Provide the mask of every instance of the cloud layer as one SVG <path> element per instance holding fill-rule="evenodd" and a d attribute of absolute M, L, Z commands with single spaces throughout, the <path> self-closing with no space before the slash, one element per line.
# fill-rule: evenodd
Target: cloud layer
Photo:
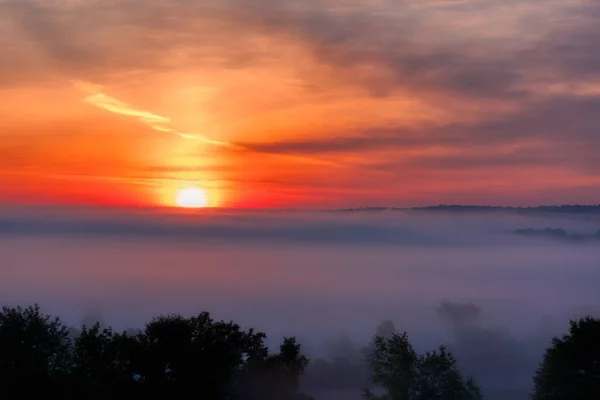
<path fill-rule="evenodd" d="M 542 5 L 535 1 L 351 1 L 313 0 L 301 2 L 284 1 L 118 0 L 111 1 L 69 0 L 53 2 L 2 0 L 0 28 L 5 56 L 0 63 L 0 105 L 11 116 L 3 121 L 1 153 L 10 155 L 0 163 L 1 178 L 14 192 L 29 197 L 33 187 L 59 187 L 85 197 L 77 187 L 85 178 L 74 178 L 71 171 L 81 169 L 83 161 L 72 160 L 60 169 L 52 153 L 74 145 L 85 158 L 97 158 L 99 167 L 85 173 L 91 179 L 100 178 L 109 192 L 121 193 L 122 198 L 157 204 L 160 190 L 169 190 L 182 181 L 201 182 L 227 205 L 370 205 L 384 202 L 408 205 L 444 202 L 546 203 L 591 202 L 598 196 L 598 160 L 593 150 L 598 144 L 600 97 L 599 4 L 589 0 L 549 1 Z M 117 142 L 123 150 L 117 161 L 95 144 L 100 140 Z M 28 177 L 15 178 L 14 160 L 28 169 Z M 84 93 L 71 84 L 75 80 L 97 91 Z M 106 177 L 128 179 L 128 184 L 107 183 Z M 105 127 L 101 134 L 86 120 Z"/>

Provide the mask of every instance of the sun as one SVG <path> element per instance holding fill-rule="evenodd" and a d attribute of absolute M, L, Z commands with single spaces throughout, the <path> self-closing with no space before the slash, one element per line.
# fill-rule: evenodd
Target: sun
<path fill-rule="evenodd" d="M 201 189 L 197 188 L 187 188 L 179 191 L 177 193 L 175 201 L 176 205 L 183 208 L 202 208 L 208 206 L 208 199 L 205 191 Z"/>

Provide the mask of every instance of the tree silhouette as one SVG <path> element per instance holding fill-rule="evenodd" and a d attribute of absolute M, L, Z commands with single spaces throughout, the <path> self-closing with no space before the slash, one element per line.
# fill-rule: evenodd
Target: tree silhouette
<path fill-rule="evenodd" d="M 75 392 L 88 398 L 101 398 L 130 392 L 135 384 L 134 375 L 130 361 L 130 353 L 128 343 L 131 339 L 127 335 L 114 333 L 111 328 L 101 329 L 100 322 L 88 329 L 85 325 L 80 334 L 75 338 L 73 347 L 72 356 L 71 392 Z"/>
<path fill-rule="evenodd" d="M 288 400 L 309 399 L 311 398 L 299 392 L 300 380 L 308 364 L 308 360 L 305 356 L 301 354 L 301 346 L 297 343 L 295 338 L 285 338 L 280 346 L 280 350 L 278 354 L 271 355 L 262 360 L 256 359 L 249 363 L 242 378 L 240 391 L 238 397 L 244 400 Z"/>
<path fill-rule="evenodd" d="M 386 340 L 390 340 L 394 335 L 398 333 L 397 328 L 392 320 L 385 320 L 378 324 L 375 330 L 374 339 L 368 343 L 365 347 L 361 349 L 362 356 L 363 360 L 369 359 L 371 355 L 375 353 L 376 347 L 376 338 L 381 338 L 385 341 Z"/>
<path fill-rule="evenodd" d="M 375 336 L 372 343 L 372 351 L 366 356 L 372 372 L 371 378 L 374 383 L 381 386 L 387 391 L 387 395 L 378 398 L 368 391 L 365 394 L 365 399 L 398 400 L 403 400 L 416 399 L 418 368 L 419 359 L 418 355 L 410 344 L 406 333 L 401 334 L 393 333 L 389 339 L 386 339 L 382 336 Z"/>
<path fill-rule="evenodd" d="M 265 334 L 243 329 L 233 322 L 215 321 L 205 312 L 190 318 L 174 315 L 155 318 L 141 331 L 120 334 L 97 323 L 90 327 L 83 326 L 81 331 L 70 330 L 58 319 L 41 313 L 39 306 L 3 308 L 0 314 L 0 382 L 3 387 L 21 395 L 40 393 L 65 399 L 96 399 L 130 397 L 136 398 L 187 399 L 191 393 L 197 393 L 198 397 L 213 400 L 306 400 L 310 398 L 298 392 L 300 378 L 309 362 L 295 338 L 284 338 L 278 353 L 270 355 L 264 344 Z"/>
<path fill-rule="evenodd" d="M 482 398 L 481 391 L 472 378 L 464 380 L 456 364 L 456 360 L 452 353 L 447 350 L 445 346 L 441 346 L 438 351 L 430 352 L 420 357 L 419 363 L 418 386 L 419 399 L 428 399 L 432 400 L 437 399 L 476 400 Z"/>
<path fill-rule="evenodd" d="M 554 338 L 551 347 L 547 349 L 543 359 L 534 377 L 534 392 L 532 398 L 536 400 L 590 400 L 600 398 L 600 347 L 598 341 L 600 337 L 600 319 L 588 317 L 570 322 L 569 333 L 560 338 Z"/>
<path fill-rule="evenodd" d="M 274 382 L 278 392 L 277 397 L 282 399 L 295 397 L 299 389 L 300 382 L 300 378 L 303 374 L 305 369 L 308 364 L 308 359 L 300 353 L 301 346 L 297 343 L 295 338 L 284 338 L 283 343 L 280 345 L 280 353 L 270 357 L 264 362 L 272 373 Z"/>
<path fill-rule="evenodd" d="M 255 333 L 252 329 L 245 331 L 232 322 L 215 322 L 208 313 L 204 312 L 195 317 L 167 316 L 156 318 L 147 325 L 144 331 L 140 333 L 130 345 L 132 372 L 155 394 L 182 397 L 187 395 L 191 389 L 201 387 L 203 398 L 218 399 L 228 398 L 235 390 L 235 379 L 247 360 L 264 359 L 268 351 L 262 342 L 266 336 L 262 333 Z"/>
<path fill-rule="evenodd" d="M 68 328 L 57 319 L 42 313 L 38 304 L 26 308 L 16 307 L 11 308 L 3 307 L 0 313 L 0 380 L 4 388 L 17 387 L 20 394 L 27 393 L 31 390 L 48 390 L 58 385 L 69 372 L 69 349 Z"/>
<path fill-rule="evenodd" d="M 482 398 L 480 390 L 472 379 L 464 380 L 458 368 L 454 357 L 443 345 L 439 350 L 421 355 L 417 354 L 410 343 L 406 333 L 400 334 L 394 333 L 388 340 L 381 336 L 376 336 L 373 341 L 372 351 L 367 358 L 372 371 L 372 381 L 383 388 L 387 392 L 382 396 L 376 396 L 369 391 L 365 391 L 364 398 L 369 400 L 478 400 Z"/>
<path fill-rule="evenodd" d="M 3 387 L 27 396 L 43 391 L 44 395 L 66 399 L 145 398 L 186 399 L 194 392 L 198 397 L 213 400 L 312 400 L 300 391 L 300 381 L 309 363 L 295 337 L 284 338 L 277 353 L 271 354 L 264 344 L 266 335 L 251 329 L 245 330 L 233 322 L 215 321 L 207 312 L 191 317 L 173 315 L 156 317 L 143 330 L 118 333 L 97 323 L 90 327 L 83 326 L 81 331 L 69 330 L 59 319 L 43 314 L 36 305 L 28 308 L 3 308 L 0 313 L 0 381 Z M 393 400 L 480 400 L 479 389 L 472 380 L 464 380 L 457 368 L 454 356 L 443 347 L 434 352 L 418 355 L 412 347 L 406 334 L 398 334 L 392 322 L 386 321 L 378 327 L 377 334 L 366 351 L 373 381 L 388 393 L 379 398 L 366 391 L 365 398 Z M 325 369 L 340 368 L 339 379 L 353 377 L 358 382 L 363 382 L 365 369 L 341 357 L 336 362 L 322 365 Z M 357 356 L 357 349 L 346 339 L 337 353 L 349 351 Z"/>

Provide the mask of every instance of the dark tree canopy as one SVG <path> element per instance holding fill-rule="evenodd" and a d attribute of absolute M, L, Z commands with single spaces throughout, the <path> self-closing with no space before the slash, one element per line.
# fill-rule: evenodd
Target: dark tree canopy
<path fill-rule="evenodd" d="M 198 386 L 202 387 L 208 397 L 217 399 L 229 396 L 233 390 L 233 378 L 244 364 L 247 358 L 263 358 L 267 351 L 263 343 L 265 337 L 264 333 L 256 333 L 252 330 L 245 331 L 232 322 L 215 322 L 208 313 L 203 313 L 195 317 L 187 318 L 179 316 L 158 317 L 147 325 L 145 330 L 137 336 L 131 358 L 132 365 L 140 381 L 152 386 L 155 390 L 172 392 L 176 390 L 184 392 Z"/>
<path fill-rule="evenodd" d="M 372 372 L 372 381 L 387 392 L 381 396 L 376 396 L 369 391 L 365 391 L 365 399 L 370 400 L 481 400 L 480 388 L 470 379 L 464 380 L 451 353 L 443 346 L 436 351 L 419 356 L 410 343 L 406 333 L 400 334 L 395 333 L 388 339 L 378 335 L 374 338 L 371 352 L 368 357 Z"/>
<path fill-rule="evenodd" d="M 99 322 L 90 328 L 84 327 L 74 341 L 72 351 L 70 393 L 88 398 L 102 398 L 131 392 L 136 384 L 130 358 L 131 354 L 129 350 L 133 341 L 125 335 L 114 333 L 111 328 L 102 329 Z"/>
<path fill-rule="evenodd" d="M 600 319 L 587 317 L 576 321 L 571 321 L 569 333 L 560 338 L 554 338 L 551 347 L 547 349 L 542 362 L 534 377 L 534 392 L 532 396 L 534 400 L 585 400 L 600 399 Z"/>
<path fill-rule="evenodd" d="M 80 332 L 72 332 L 58 320 L 42 313 L 37 305 L 29 308 L 3 308 L 0 314 L 0 382 L 4 388 L 13 390 L 21 395 L 40 394 L 64 399 L 149 398 L 172 399 L 188 399 L 193 392 L 197 398 L 216 400 L 287 400 L 308 399 L 299 392 L 299 381 L 308 362 L 295 338 L 285 338 L 277 354 L 270 354 L 264 343 L 265 334 L 243 329 L 233 322 L 215 321 L 207 312 L 188 318 L 176 315 L 154 318 L 142 331 L 118 333 L 97 323 L 91 327 L 84 326 Z"/>
<path fill-rule="evenodd" d="M 308 363 L 308 359 L 300 353 L 301 346 L 297 344 L 295 338 L 284 338 L 278 354 L 271 355 L 263 359 L 258 359 L 248 365 L 243 372 L 243 376 L 241 380 L 241 385 L 237 394 L 240 400 L 282 400 L 309 399 L 299 392 L 300 380 Z"/>
<path fill-rule="evenodd" d="M 54 318 L 41 312 L 39 306 L 35 305 L 26 308 L 16 307 L 11 308 L 3 307 L 0 313 L 0 381 L 4 388 L 11 387 L 16 387 L 23 393 L 32 388 L 30 382 L 35 382 L 37 386 L 36 390 L 50 389 L 51 386 L 55 388 L 68 372 L 68 363 L 70 342 L 68 338 L 68 328 L 62 324 L 58 318 Z"/>
<path fill-rule="evenodd" d="M 358 387 L 371 387 L 373 392 L 365 391 L 365 399 L 380 400 L 481 400 L 482 396 L 477 384 L 462 374 L 453 353 L 443 346 L 432 352 L 416 353 L 406 333 L 398 333 L 391 320 L 380 324 L 372 341 L 364 348 L 354 346 L 347 336 L 336 342 L 333 360 L 316 360 L 311 365 L 294 337 L 284 338 L 276 352 L 272 352 L 265 346 L 265 333 L 243 328 L 234 322 L 215 321 L 207 311 L 191 317 L 172 315 L 155 317 L 143 329 L 117 332 L 98 323 L 76 330 L 68 328 L 57 318 L 44 314 L 36 304 L 30 307 L 5 307 L 0 310 L 0 383 L 7 393 L 14 391 L 22 397 L 34 397 L 40 394 L 65 399 L 155 398 L 166 399 L 188 399 L 193 392 L 197 398 L 213 400 L 310 400 L 301 390 L 301 380 L 308 367 L 308 378 L 302 384 L 325 387 L 332 382 L 345 388 L 358 391 Z M 570 323 L 569 333 L 553 340 L 535 374 L 533 400 L 600 400 L 600 319 L 587 317 Z M 495 373 L 518 368 L 513 360 L 500 357 L 514 347 L 503 332 L 489 331 L 473 323 L 479 316 L 479 308 L 446 303 L 439 309 L 440 316 L 451 322 L 457 336 L 456 347 L 462 367 L 471 360 L 459 351 L 468 347 L 480 356 L 474 365 L 499 365 Z"/>

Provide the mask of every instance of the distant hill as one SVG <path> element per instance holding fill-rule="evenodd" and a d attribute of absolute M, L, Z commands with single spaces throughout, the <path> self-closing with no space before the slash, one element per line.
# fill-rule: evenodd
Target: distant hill
<path fill-rule="evenodd" d="M 442 205 L 404 208 L 392 207 L 366 207 L 329 210 L 339 212 L 363 212 L 392 211 L 439 211 L 455 213 L 492 212 L 506 212 L 529 213 L 541 213 L 546 214 L 550 213 L 571 214 L 600 214 L 600 204 L 596 205 L 544 205 L 533 207 L 525 207 L 474 205 Z"/>

